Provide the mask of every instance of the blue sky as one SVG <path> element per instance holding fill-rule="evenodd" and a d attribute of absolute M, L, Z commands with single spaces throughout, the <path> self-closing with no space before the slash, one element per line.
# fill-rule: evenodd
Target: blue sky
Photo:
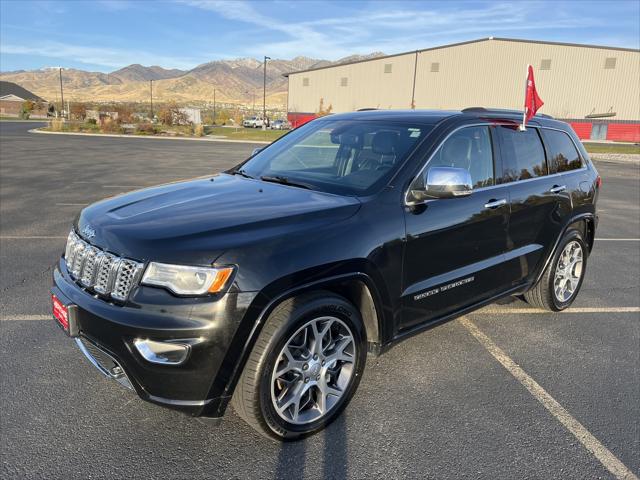
<path fill-rule="evenodd" d="M 108 72 L 132 63 L 186 69 L 211 60 L 241 57 L 291 58 L 300 55 L 334 60 L 347 55 L 380 51 L 388 54 L 491 36 L 640 48 L 640 0 L 496 1 L 283 1 L 246 1 L 186 0 L 164 1 L 141 0 L 47 1 L 25 0 L 0 0 L 0 71 L 60 66 Z"/>

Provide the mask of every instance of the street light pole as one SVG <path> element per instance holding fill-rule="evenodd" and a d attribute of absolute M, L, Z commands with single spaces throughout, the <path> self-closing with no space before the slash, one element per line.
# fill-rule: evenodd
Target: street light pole
<path fill-rule="evenodd" d="M 266 73 L 267 61 L 272 58 L 264 55 L 263 76 L 263 110 L 262 129 L 266 131 L 266 119 L 267 121 L 266 112 Z"/>
<path fill-rule="evenodd" d="M 61 114 L 64 110 L 64 98 L 63 93 L 62 74 L 62 69 L 60 66 L 59 71 L 60 90 L 61 96 Z"/>
<path fill-rule="evenodd" d="M 151 117 L 151 121 L 152 123 L 154 119 L 153 106 L 153 80 L 150 80 L 150 103 Z"/>
<path fill-rule="evenodd" d="M 213 124 L 215 127 L 216 121 L 216 90 L 214 87 L 213 94 Z"/>

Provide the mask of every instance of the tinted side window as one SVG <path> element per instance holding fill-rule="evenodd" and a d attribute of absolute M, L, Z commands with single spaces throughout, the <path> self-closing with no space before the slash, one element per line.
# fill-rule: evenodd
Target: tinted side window
<path fill-rule="evenodd" d="M 452 134 L 435 153 L 429 164 L 429 168 L 436 166 L 447 166 L 467 169 L 471 176 L 473 188 L 479 188 L 494 185 L 493 151 L 488 127 L 482 126 L 464 128 Z"/>
<path fill-rule="evenodd" d="M 548 174 L 544 150 L 537 128 L 530 127 L 525 131 L 519 131 L 517 127 L 505 126 L 501 126 L 496 129 L 500 140 L 501 153 L 503 168 L 503 175 L 502 182 L 508 182 L 522 180 L 543 176 Z"/>
<path fill-rule="evenodd" d="M 569 135 L 564 132 L 553 130 L 542 129 L 541 131 L 547 148 L 549 161 L 550 173 L 556 173 L 578 169 L 582 167 L 582 163 L 578 152 L 574 144 Z"/>

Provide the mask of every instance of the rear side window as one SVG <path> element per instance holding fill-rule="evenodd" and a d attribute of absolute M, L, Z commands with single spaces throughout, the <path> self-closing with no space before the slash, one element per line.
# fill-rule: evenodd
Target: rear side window
<path fill-rule="evenodd" d="M 573 142 L 567 133 L 555 130 L 542 129 L 541 131 L 546 145 L 549 161 L 549 168 L 551 173 L 558 173 L 578 169 L 582 167 L 582 162 L 579 154 Z"/>
<path fill-rule="evenodd" d="M 505 126 L 501 126 L 496 129 L 500 143 L 503 170 L 502 181 L 503 183 L 540 177 L 548 174 L 543 145 L 537 129 L 530 127 L 525 131 L 519 131 L 517 127 Z"/>

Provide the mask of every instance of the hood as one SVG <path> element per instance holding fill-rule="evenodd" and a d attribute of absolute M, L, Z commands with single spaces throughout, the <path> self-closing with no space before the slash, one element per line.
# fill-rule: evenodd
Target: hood
<path fill-rule="evenodd" d="M 313 229 L 348 218 L 358 210 L 360 203 L 356 198 L 335 195 L 294 187 L 248 179 L 237 175 L 220 174 L 216 176 L 169 184 L 136 191 L 101 201 L 86 207 L 81 213 L 76 223 L 76 230 L 90 243 L 119 255 L 142 261 L 149 260 L 189 264 L 209 265 L 227 249 L 263 241 L 274 236 L 287 235 Z M 85 229 L 95 234 L 90 238 L 86 238 Z"/>

